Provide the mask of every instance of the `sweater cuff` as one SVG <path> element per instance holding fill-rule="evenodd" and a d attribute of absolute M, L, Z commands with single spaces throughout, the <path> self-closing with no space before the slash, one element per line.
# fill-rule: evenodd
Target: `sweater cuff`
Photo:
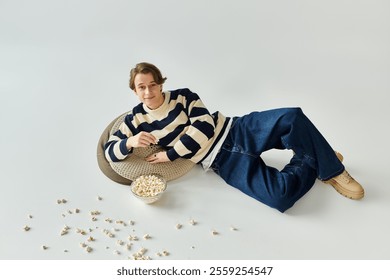
<path fill-rule="evenodd" d="M 132 152 L 133 150 L 133 148 L 132 148 L 129 150 L 128 150 L 126 145 L 127 143 L 127 139 L 123 139 L 123 141 L 122 139 L 119 145 L 121 153 L 125 156 Z"/>
<path fill-rule="evenodd" d="M 168 150 L 167 153 L 167 157 L 168 157 L 170 161 L 174 161 L 176 159 L 180 157 L 180 155 L 172 148 Z"/>

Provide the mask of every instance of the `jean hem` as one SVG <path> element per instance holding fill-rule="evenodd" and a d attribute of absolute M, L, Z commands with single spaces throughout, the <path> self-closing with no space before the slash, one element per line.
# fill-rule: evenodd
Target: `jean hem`
<path fill-rule="evenodd" d="M 319 180 L 323 181 L 327 181 L 343 173 L 345 169 L 344 165 L 341 169 L 341 170 L 335 172 L 333 175 L 329 176 L 328 176 L 325 178 L 318 177 Z"/>

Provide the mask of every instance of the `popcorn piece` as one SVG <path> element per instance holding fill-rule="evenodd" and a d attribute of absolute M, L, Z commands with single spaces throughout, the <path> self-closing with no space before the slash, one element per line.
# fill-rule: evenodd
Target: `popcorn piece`
<path fill-rule="evenodd" d="M 164 256 L 169 256 L 169 252 L 165 250 L 162 252 L 163 257 Z"/>
<path fill-rule="evenodd" d="M 142 237 L 146 240 L 151 239 L 151 236 L 148 234 L 146 234 Z"/>
<path fill-rule="evenodd" d="M 137 236 L 135 236 L 129 235 L 128 239 L 131 241 L 138 241 L 139 240 Z"/>
<path fill-rule="evenodd" d="M 86 240 L 89 242 L 91 242 L 95 241 L 95 238 L 91 236 L 88 236 L 90 237 Z"/>
<path fill-rule="evenodd" d="M 60 235 L 61 233 L 61 237 L 62 236 L 67 234 L 69 229 L 71 229 L 69 227 L 65 225 L 63 229 L 62 228 Z"/>
<path fill-rule="evenodd" d="M 102 232 L 107 236 L 111 238 L 114 238 L 115 236 L 115 234 L 110 232 L 109 230 L 105 229 L 103 229 Z"/>
<path fill-rule="evenodd" d="M 65 199 L 57 199 L 57 204 L 63 204 L 67 203 L 67 200 Z"/>
<path fill-rule="evenodd" d="M 133 260 L 150 260 L 150 257 L 146 256 L 145 255 L 146 251 L 147 253 L 147 249 L 143 248 L 142 247 L 139 251 L 132 255 L 133 256 Z"/>
<path fill-rule="evenodd" d="M 86 235 L 87 233 L 85 230 L 78 228 L 76 229 L 76 233 L 80 233 L 82 235 Z"/>

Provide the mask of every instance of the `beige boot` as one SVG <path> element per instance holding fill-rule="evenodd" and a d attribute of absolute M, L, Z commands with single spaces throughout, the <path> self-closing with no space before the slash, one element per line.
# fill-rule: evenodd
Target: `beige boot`
<path fill-rule="evenodd" d="M 345 170 L 344 171 L 344 172 L 339 175 L 334 177 L 329 180 L 325 181 L 324 182 L 333 186 L 339 193 L 348 198 L 356 200 L 360 199 L 364 197 L 364 190 L 362 186 Z"/>

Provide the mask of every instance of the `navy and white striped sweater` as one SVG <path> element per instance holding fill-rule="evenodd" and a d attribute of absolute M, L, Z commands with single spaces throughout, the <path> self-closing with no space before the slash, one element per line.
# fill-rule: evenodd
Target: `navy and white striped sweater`
<path fill-rule="evenodd" d="M 118 131 L 111 135 L 108 141 L 105 145 L 105 155 L 108 161 L 113 162 L 119 161 L 124 159 L 133 151 L 126 148 L 126 139 L 143 131 L 148 132 L 154 135 L 158 140 L 158 144 L 167 150 L 167 156 L 172 161 L 180 157 L 188 159 L 196 163 L 201 162 L 212 150 L 215 145 L 223 134 L 229 119 L 224 116 L 218 111 L 211 115 L 197 94 L 192 92 L 188 89 L 179 89 L 177 90 L 165 92 L 165 99 L 163 104 L 159 108 L 152 110 L 140 102 L 125 118 Z"/>

